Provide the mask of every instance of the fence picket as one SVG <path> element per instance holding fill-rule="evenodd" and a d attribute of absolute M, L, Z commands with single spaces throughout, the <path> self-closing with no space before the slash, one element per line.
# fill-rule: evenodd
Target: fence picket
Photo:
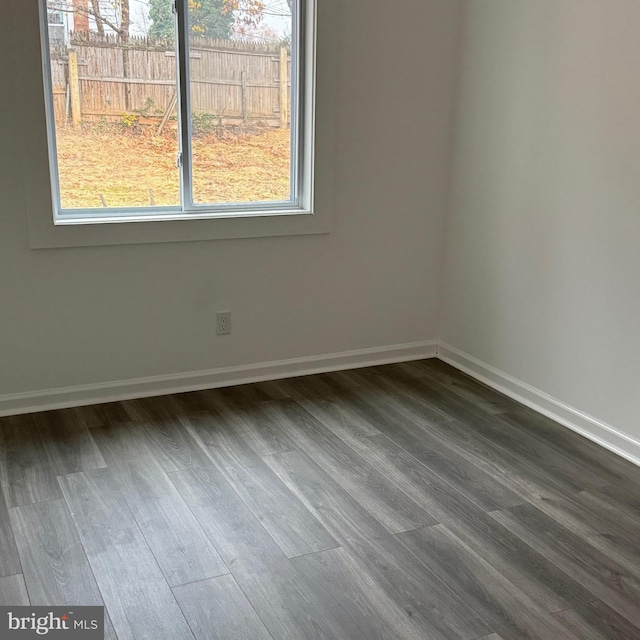
<path fill-rule="evenodd" d="M 125 44 L 112 35 L 101 36 L 94 33 L 76 33 L 71 36 L 69 49 L 56 48 L 51 57 L 55 115 L 58 122 L 64 122 L 66 93 L 69 82 L 69 53 L 77 58 L 80 111 L 85 119 L 116 118 L 127 112 L 141 113 L 146 117 L 161 119 L 168 109 L 176 91 L 176 63 L 174 43 L 170 40 L 133 37 Z M 281 105 L 282 100 L 289 101 L 289 68 L 281 69 L 284 63 L 288 68 L 290 58 L 288 47 L 238 41 L 222 41 L 194 36 L 190 46 L 192 111 L 210 113 L 226 121 L 260 121 L 272 126 L 288 126 L 289 104 Z M 285 79 L 286 87 L 282 85 L 281 77 Z"/>

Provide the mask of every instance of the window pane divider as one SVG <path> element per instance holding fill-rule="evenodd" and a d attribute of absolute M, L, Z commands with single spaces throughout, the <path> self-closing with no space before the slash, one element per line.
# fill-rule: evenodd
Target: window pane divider
<path fill-rule="evenodd" d="M 189 82 L 190 78 L 188 0 L 174 0 L 176 24 L 176 54 L 178 62 L 177 75 L 177 90 L 179 95 L 178 106 L 178 119 L 181 159 L 181 202 L 182 210 L 186 212 L 192 210 L 193 200 L 192 167 L 192 146 L 191 99 Z"/>

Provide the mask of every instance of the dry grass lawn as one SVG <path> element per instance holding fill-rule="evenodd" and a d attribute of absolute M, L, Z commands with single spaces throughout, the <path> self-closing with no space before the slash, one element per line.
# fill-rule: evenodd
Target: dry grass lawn
<path fill-rule="evenodd" d="M 109 207 L 129 207 L 150 206 L 152 197 L 156 205 L 179 205 L 179 175 L 176 166 L 177 141 L 175 135 L 156 136 L 144 131 L 137 134 L 113 131 L 101 132 L 77 132 L 63 129 L 58 132 L 58 150 L 62 208 L 88 208 L 103 207 L 103 201 Z M 286 130 L 269 130 L 258 134 L 220 138 L 213 136 L 194 139 L 193 150 L 194 200 L 199 203 L 216 203 L 289 200 L 290 183 L 290 132 Z"/>

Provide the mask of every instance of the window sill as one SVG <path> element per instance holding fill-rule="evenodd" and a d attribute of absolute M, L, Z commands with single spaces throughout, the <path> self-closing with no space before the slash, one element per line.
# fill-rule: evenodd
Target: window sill
<path fill-rule="evenodd" d="M 56 215 L 54 221 L 55 226 L 89 225 L 96 224 L 116 224 L 120 223 L 200 220 L 262 217 L 275 216 L 312 215 L 313 211 L 308 207 L 296 207 L 292 205 L 287 207 L 272 207 L 268 209 L 259 207 L 229 209 L 203 208 L 198 211 L 182 211 L 177 207 L 157 207 L 145 210 L 135 209 L 124 209 L 112 210 L 110 214 L 104 215 L 101 210 L 78 210 Z"/>

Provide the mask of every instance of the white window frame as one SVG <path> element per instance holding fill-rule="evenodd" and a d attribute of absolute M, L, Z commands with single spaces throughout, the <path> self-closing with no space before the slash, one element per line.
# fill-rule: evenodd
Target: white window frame
<path fill-rule="evenodd" d="M 45 206 L 40 190 L 30 195 L 35 201 L 28 204 L 30 246 L 36 248 L 122 244 L 328 233 L 331 229 L 333 197 L 333 140 L 337 49 L 335 39 L 335 28 L 326 30 L 326 42 L 322 49 L 326 54 L 326 68 L 318 70 L 318 20 L 324 5 L 313 0 L 300 0 L 299 28 L 300 100 L 296 102 L 298 129 L 296 136 L 299 155 L 293 160 L 297 163 L 298 177 L 296 200 L 289 207 L 279 203 L 260 203 L 226 205 L 120 210 L 65 210 L 64 215 L 59 215 L 56 199 L 59 193 L 57 181 L 57 163 L 49 57 L 46 0 L 39 0 L 40 69 L 43 75 L 44 102 L 49 182 L 49 204 Z M 24 170 L 32 177 L 42 168 L 35 166 L 42 145 L 33 144 Z M 179 51 L 181 77 L 187 78 L 188 63 L 187 48 L 181 47 Z M 187 31 L 183 0 L 179 0 L 179 27 Z M 23 57 L 23 74 L 33 73 L 33 69 L 28 69 L 33 57 Z M 188 108 L 189 92 L 183 89 L 180 108 Z M 321 72 L 324 79 L 320 92 L 316 87 Z M 25 118 L 33 114 L 33 109 L 26 109 Z M 182 131 L 183 145 L 189 132 Z M 317 161 L 319 157 L 326 158 L 320 166 Z M 325 13 L 332 2 L 324 4 Z M 316 129 L 321 132 L 316 140 Z"/>

